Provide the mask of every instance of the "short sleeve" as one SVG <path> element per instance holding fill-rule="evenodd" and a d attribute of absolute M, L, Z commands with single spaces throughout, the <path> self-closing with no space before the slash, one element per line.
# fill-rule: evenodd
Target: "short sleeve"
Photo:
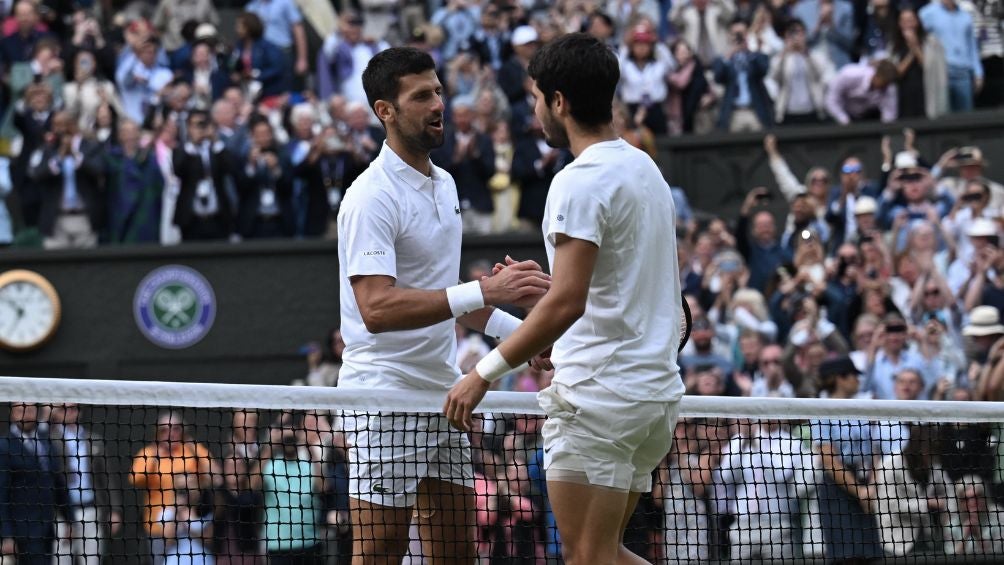
<path fill-rule="evenodd" d="M 581 174 L 569 174 L 563 175 L 559 174 L 552 184 L 548 198 L 547 239 L 552 245 L 556 244 L 557 235 L 562 234 L 572 238 L 591 242 L 598 246 L 602 245 L 602 236 L 607 219 L 608 207 L 604 191 L 599 190 L 595 182 L 584 183 Z M 592 186 L 580 186 L 586 183 Z"/>
<path fill-rule="evenodd" d="M 298 7 L 293 0 L 290 0 L 285 4 L 286 8 L 286 16 L 291 26 L 302 22 L 302 16 L 300 11 Z"/>
<path fill-rule="evenodd" d="M 382 275 L 397 278 L 395 246 L 398 222 L 394 207 L 380 197 L 387 194 L 380 191 L 359 200 L 353 200 L 342 207 L 342 213 L 339 218 L 339 236 L 344 242 L 344 259 L 348 276 Z"/>

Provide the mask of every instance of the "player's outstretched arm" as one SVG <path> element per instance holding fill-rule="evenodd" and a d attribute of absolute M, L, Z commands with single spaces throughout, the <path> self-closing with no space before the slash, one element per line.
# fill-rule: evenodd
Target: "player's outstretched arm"
<path fill-rule="evenodd" d="M 374 333 L 422 328 L 450 319 L 467 315 L 488 305 L 510 303 L 521 300 L 527 296 L 545 294 L 550 286 L 550 276 L 541 271 L 539 265 L 532 261 L 523 261 L 497 276 L 449 289 L 428 290 L 400 288 L 393 277 L 382 275 L 355 276 L 350 278 L 354 295 L 367 330 Z"/>
<path fill-rule="evenodd" d="M 480 402 L 492 382 L 551 346 L 585 311 L 589 287 L 597 257 L 599 248 L 591 242 L 567 237 L 559 234 L 556 242 L 554 260 L 552 286 L 513 334 L 482 361 L 475 370 L 469 373 L 451 389 L 444 406 L 444 412 L 454 427 L 463 430 L 470 430 L 473 423 L 471 415 L 473 410 Z M 498 273 L 503 273 L 510 268 L 505 268 Z"/>

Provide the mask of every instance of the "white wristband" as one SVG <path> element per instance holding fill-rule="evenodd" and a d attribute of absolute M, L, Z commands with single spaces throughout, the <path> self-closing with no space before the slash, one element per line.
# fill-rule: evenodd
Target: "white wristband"
<path fill-rule="evenodd" d="M 473 281 L 446 288 L 448 302 L 452 313 L 454 317 L 459 317 L 484 307 L 485 306 L 484 299 L 479 281 Z"/>
<path fill-rule="evenodd" d="M 494 382 L 513 370 L 503 357 L 496 347 L 491 352 L 478 362 L 475 368 L 481 378 L 490 383 Z"/>
<path fill-rule="evenodd" d="M 496 308 L 492 313 L 487 322 L 484 331 L 485 335 L 501 340 L 507 339 L 521 324 L 522 320 L 502 310 Z"/>

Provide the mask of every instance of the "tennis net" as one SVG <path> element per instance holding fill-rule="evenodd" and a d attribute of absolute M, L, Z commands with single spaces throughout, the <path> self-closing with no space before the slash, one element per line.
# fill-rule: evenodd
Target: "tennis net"
<path fill-rule="evenodd" d="M 462 532 L 472 532 L 477 563 L 560 563 L 560 541 L 547 500 L 539 436 L 543 415 L 532 393 L 491 392 L 483 402 L 477 427 L 457 450 L 450 447 L 456 438 L 436 415 L 444 400 L 441 394 L 327 388 L 22 378 L 0 378 L 0 427 L 0 541 L 5 554 L 0 563 L 300 563 L 335 564 L 351 562 L 354 538 L 365 545 L 389 528 L 406 534 L 405 563 L 428 563 L 461 550 L 448 542 L 453 533 L 431 528 L 441 519 L 460 517 Z M 850 559 L 911 563 L 990 562 L 1004 558 L 1004 459 L 999 448 L 1004 406 L 996 403 L 803 400 L 687 396 L 683 400 L 674 448 L 653 475 L 653 491 L 644 494 L 624 536 L 629 549 L 653 563 L 785 561 L 796 563 Z M 350 496 L 383 505 L 408 504 L 409 483 L 427 475 L 475 487 L 472 512 L 453 512 L 444 499 L 424 490 L 413 511 L 379 513 L 381 522 L 362 524 L 348 511 Z M 471 453 L 473 475 L 465 475 L 464 453 Z M 349 443 L 380 445 L 364 452 Z M 419 448 L 444 446 L 435 456 Z M 353 464 L 359 481 L 349 480 Z"/>

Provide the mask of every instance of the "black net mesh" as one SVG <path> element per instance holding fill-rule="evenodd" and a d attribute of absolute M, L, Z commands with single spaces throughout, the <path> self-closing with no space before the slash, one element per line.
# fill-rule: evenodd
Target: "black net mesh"
<path fill-rule="evenodd" d="M 35 403 L 15 402 L 0 411 L 0 535 L 6 555 L 0 563 L 208 563 L 351 563 L 355 551 L 375 557 L 402 554 L 404 563 L 435 563 L 447 558 L 474 563 L 560 563 L 560 540 L 548 502 L 539 435 L 543 416 L 502 412 L 482 414 L 470 435 L 452 431 L 440 414 L 338 410 Z M 778 420 L 681 417 L 674 446 L 654 475 L 652 491 L 643 493 L 623 539 L 628 549 L 652 563 L 869 560 L 955 563 L 1004 558 L 1004 504 L 998 424 L 841 418 L 829 413 L 826 420 Z"/>

